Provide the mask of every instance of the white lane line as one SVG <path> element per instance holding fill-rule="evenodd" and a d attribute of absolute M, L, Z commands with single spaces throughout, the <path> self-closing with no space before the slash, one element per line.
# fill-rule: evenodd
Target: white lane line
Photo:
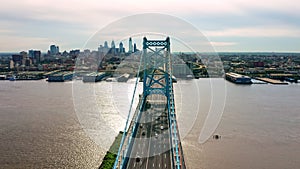
<path fill-rule="evenodd" d="M 152 137 L 151 137 L 150 137 L 148 143 L 148 149 L 146 161 L 146 169 L 148 168 L 149 159 L 150 155 L 151 143 Z M 153 129 L 153 126 L 151 122 L 150 127 L 150 136 L 151 136 L 151 133 Z M 149 114 L 151 121 L 153 121 L 153 117 L 154 116 L 150 115 Z M 154 168 L 154 163 L 153 166 Z"/>

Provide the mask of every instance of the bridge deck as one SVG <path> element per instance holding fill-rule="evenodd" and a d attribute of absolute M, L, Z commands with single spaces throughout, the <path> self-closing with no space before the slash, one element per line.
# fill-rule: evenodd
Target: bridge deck
<path fill-rule="evenodd" d="M 141 112 L 141 116 L 138 123 L 139 126 L 137 132 L 136 136 L 134 140 L 130 157 L 127 168 L 146 168 L 152 169 L 165 168 L 171 168 L 171 152 L 170 137 L 168 129 L 169 123 L 168 125 L 167 105 L 167 101 L 165 96 L 155 94 L 157 95 L 149 95 L 146 100 L 146 104 Z"/>

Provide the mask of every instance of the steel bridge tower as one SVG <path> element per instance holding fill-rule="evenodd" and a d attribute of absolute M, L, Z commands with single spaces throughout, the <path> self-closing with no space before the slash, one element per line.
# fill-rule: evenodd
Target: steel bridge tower
<path fill-rule="evenodd" d="M 141 66 L 143 74 L 143 93 L 140 97 L 138 106 L 128 127 L 127 126 L 129 120 L 128 118 L 126 124 L 116 160 L 113 168 L 123 169 L 128 168 L 159 168 L 182 169 L 186 169 L 184 159 L 176 117 L 174 97 L 172 71 L 172 61 L 170 49 L 170 38 L 168 37 L 164 40 L 148 40 L 145 36 L 143 39 L 143 52 L 141 60 Z M 151 148 L 151 144 L 154 144 L 150 137 L 157 135 L 156 131 L 152 130 L 158 122 L 153 122 L 144 124 L 141 119 L 150 116 L 153 121 L 157 121 L 159 119 L 161 130 L 166 130 L 166 140 L 160 142 L 163 146 L 167 145 L 168 149 L 166 152 L 160 152 L 150 157 L 141 157 L 135 155 L 137 154 L 150 154 Z M 149 115 L 147 113 L 150 104 L 153 107 L 158 106 L 157 99 L 162 100 L 159 104 L 163 103 L 163 108 L 160 113 L 166 115 L 159 118 L 153 118 L 155 112 Z M 140 148 L 141 142 L 137 143 L 136 138 L 148 137 L 151 139 L 145 139 L 145 141 L 147 146 Z M 147 148 L 149 150 L 143 151 Z M 149 131 L 146 134 L 145 131 Z M 152 148 L 157 146 L 154 145 Z"/>

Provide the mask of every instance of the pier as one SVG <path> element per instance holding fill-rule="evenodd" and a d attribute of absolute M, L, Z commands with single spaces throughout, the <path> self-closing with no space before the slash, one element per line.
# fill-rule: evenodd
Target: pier
<path fill-rule="evenodd" d="M 268 78 L 255 78 L 255 79 L 265 82 L 272 84 L 279 85 L 287 85 L 288 83 L 287 82 L 283 82 L 281 81 Z"/>

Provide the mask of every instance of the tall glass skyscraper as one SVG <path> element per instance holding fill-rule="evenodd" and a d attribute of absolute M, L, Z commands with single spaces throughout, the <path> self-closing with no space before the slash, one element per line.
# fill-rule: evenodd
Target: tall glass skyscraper
<path fill-rule="evenodd" d="M 132 39 L 130 36 L 129 41 L 129 51 L 127 52 L 132 53 L 133 52 L 133 48 Z"/>

